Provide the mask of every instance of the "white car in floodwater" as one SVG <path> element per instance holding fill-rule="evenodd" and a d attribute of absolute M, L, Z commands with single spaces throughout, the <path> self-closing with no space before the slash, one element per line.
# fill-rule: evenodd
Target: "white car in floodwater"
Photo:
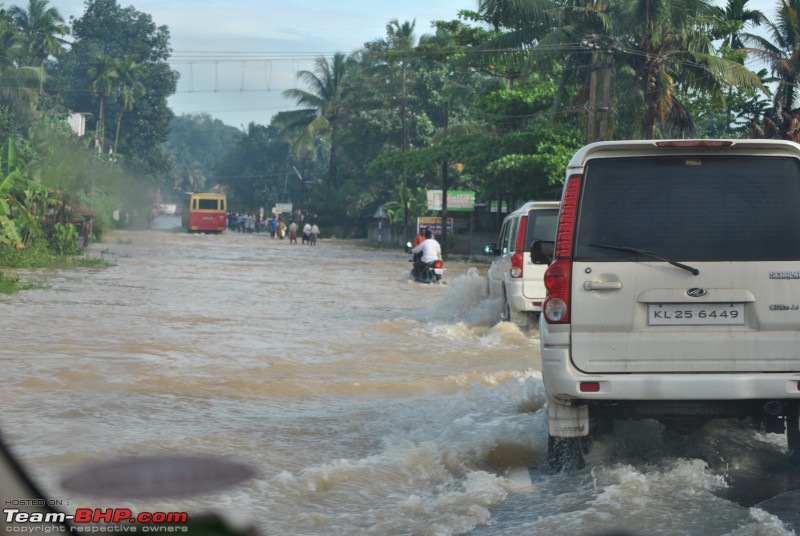
<path fill-rule="evenodd" d="M 495 257 L 487 273 L 489 298 L 502 300 L 501 321 L 512 322 L 522 328 L 526 328 L 538 322 L 543 302 L 546 295 L 543 279 L 546 266 L 531 262 L 531 246 L 536 241 L 554 241 L 560 203 L 556 201 L 535 201 L 526 203 L 504 218 L 497 244 L 484 244 L 483 253 Z"/>

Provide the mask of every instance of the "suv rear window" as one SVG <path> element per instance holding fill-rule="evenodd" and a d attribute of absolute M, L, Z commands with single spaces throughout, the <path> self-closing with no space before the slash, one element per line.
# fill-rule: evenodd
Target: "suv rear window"
<path fill-rule="evenodd" d="M 642 249 L 670 259 L 706 261 L 800 260 L 800 164 L 792 158 L 742 156 L 683 156 L 599 159 L 590 161 L 585 169 L 575 247 L 575 260 L 612 260 L 631 257 L 632 253 L 597 247 L 597 245 Z"/>
<path fill-rule="evenodd" d="M 556 237 L 559 209 L 533 209 L 529 211 L 526 235 L 526 249 L 529 249 L 531 245 L 535 240 L 554 241 Z"/>
<path fill-rule="evenodd" d="M 530 247 L 534 240 L 556 240 L 556 227 L 558 224 L 558 208 L 544 210 L 540 209 L 535 209 L 528 212 L 528 230 L 525 234 L 525 243 Z"/>

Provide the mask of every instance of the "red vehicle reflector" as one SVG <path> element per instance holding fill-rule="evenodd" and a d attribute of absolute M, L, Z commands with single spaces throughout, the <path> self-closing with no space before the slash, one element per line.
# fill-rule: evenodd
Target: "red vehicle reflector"
<path fill-rule="evenodd" d="M 580 382 L 580 392 L 599 392 L 600 388 L 599 382 Z"/>

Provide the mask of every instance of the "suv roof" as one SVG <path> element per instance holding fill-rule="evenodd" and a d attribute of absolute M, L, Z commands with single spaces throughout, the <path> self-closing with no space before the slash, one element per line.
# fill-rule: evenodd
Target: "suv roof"
<path fill-rule="evenodd" d="M 534 208 L 538 209 L 555 208 L 559 208 L 561 201 L 530 201 L 525 203 L 521 206 L 505 217 L 507 218 L 519 214 L 526 214 L 530 209 Z"/>

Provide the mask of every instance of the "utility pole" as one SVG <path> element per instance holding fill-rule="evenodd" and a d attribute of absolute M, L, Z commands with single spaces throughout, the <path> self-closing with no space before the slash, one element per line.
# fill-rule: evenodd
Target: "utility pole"
<path fill-rule="evenodd" d="M 608 124 L 611 102 L 611 86 L 613 70 L 613 37 L 604 39 L 597 35 L 590 35 L 581 40 L 581 45 L 591 50 L 589 93 L 587 107 L 583 109 L 570 109 L 571 112 L 587 112 L 586 139 L 588 144 L 599 140 L 603 141 L 608 139 Z M 598 85 L 597 74 L 600 70 L 602 74 L 602 90 L 601 101 L 598 107 Z"/>
<path fill-rule="evenodd" d="M 611 85 L 613 72 L 613 68 L 614 59 L 611 47 L 605 50 L 605 56 L 603 64 L 603 90 L 602 101 L 599 110 L 601 114 L 600 119 L 598 137 L 599 142 L 608 140 L 608 122 L 610 113 L 611 101 Z"/>
<path fill-rule="evenodd" d="M 406 242 L 410 239 L 409 226 L 408 192 L 407 194 L 408 184 L 408 176 L 406 159 L 408 154 L 409 146 L 409 128 L 407 115 L 406 88 L 406 61 L 402 62 L 402 86 L 401 109 L 402 137 L 403 168 L 402 171 L 402 195 L 401 197 L 403 205 L 404 225 L 404 233 Z"/>
<path fill-rule="evenodd" d="M 441 247 L 443 260 L 447 260 L 447 200 L 448 196 L 447 193 L 449 185 L 448 168 L 448 160 L 446 156 L 442 159 L 442 202 L 441 225 L 442 232 L 441 236 L 442 240 Z M 445 103 L 445 115 L 444 122 L 443 139 L 445 144 L 448 136 L 449 118 L 449 101 Z"/>
<path fill-rule="evenodd" d="M 595 122 L 596 102 L 597 80 L 597 70 L 599 53 L 596 49 L 592 51 L 592 59 L 590 67 L 590 83 L 588 104 L 587 117 L 587 127 L 586 136 L 587 144 L 595 141 Z"/>

